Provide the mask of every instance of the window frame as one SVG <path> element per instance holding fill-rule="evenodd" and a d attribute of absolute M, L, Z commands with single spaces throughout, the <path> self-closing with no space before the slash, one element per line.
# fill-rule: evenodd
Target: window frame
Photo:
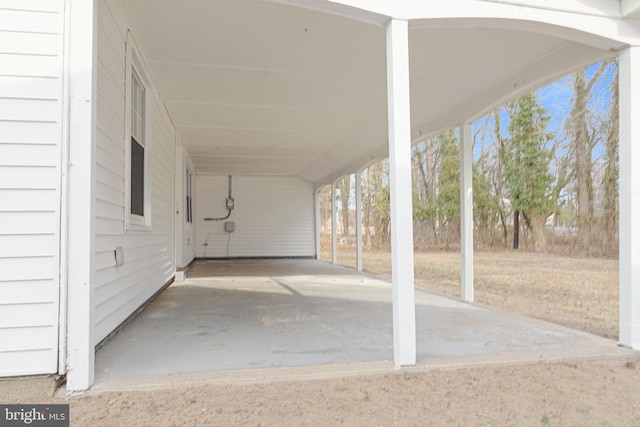
<path fill-rule="evenodd" d="M 193 224 L 193 174 L 188 165 L 185 169 L 186 170 L 185 181 L 185 200 L 186 204 L 185 209 L 185 223 L 189 224 Z"/>
<path fill-rule="evenodd" d="M 124 218 L 125 231 L 140 231 L 151 230 L 151 175 L 152 135 L 152 113 L 153 101 L 151 80 L 139 50 L 130 32 L 128 31 L 126 45 L 125 111 L 125 180 L 124 203 L 125 207 Z M 143 149 L 143 189 L 143 215 L 132 213 L 132 204 L 131 200 L 132 194 L 132 137 Z M 142 99 L 142 126 L 138 135 L 132 135 L 132 130 L 134 125 L 132 115 L 134 98 L 133 93 L 135 79 L 143 90 Z M 136 140 L 141 135 L 141 141 Z"/>

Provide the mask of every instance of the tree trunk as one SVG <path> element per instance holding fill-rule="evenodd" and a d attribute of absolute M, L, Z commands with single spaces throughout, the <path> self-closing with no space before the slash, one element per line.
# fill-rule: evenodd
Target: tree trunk
<path fill-rule="evenodd" d="M 518 249 L 519 247 L 519 228 L 520 230 L 519 221 L 519 216 L 520 212 L 515 210 L 514 214 L 514 218 L 513 245 L 513 249 Z"/>
<path fill-rule="evenodd" d="M 575 101 L 572 113 L 573 117 L 574 150 L 575 162 L 574 166 L 575 170 L 576 184 L 577 212 L 577 218 L 578 224 L 581 233 L 587 232 L 588 225 L 593 211 L 593 199 L 591 161 L 592 154 L 590 148 L 586 115 L 587 113 L 587 104 L 589 96 L 584 69 L 575 73 L 574 82 L 574 93 Z"/>
<path fill-rule="evenodd" d="M 619 89 L 618 76 L 617 71 L 611 85 L 611 89 L 612 99 L 609 114 L 609 122 L 611 125 L 606 143 L 605 166 L 605 171 L 603 179 L 604 195 L 605 237 L 610 252 L 616 253 L 618 249 L 618 219 L 619 215 L 618 206 L 619 193 L 618 186 L 619 167 L 618 152 L 619 126 L 618 127 L 619 103 Z"/>
<path fill-rule="evenodd" d="M 377 235 L 379 236 L 379 243 L 381 247 L 387 244 L 388 243 L 390 238 L 389 233 L 389 226 L 390 218 L 386 217 L 382 217 L 384 218 L 381 218 L 379 223 Z"/>
<path fill-rule="evenodd" d="M 508 244 L 508 234 L 506 218 L 507 216 L 503 201 L 504 170 L 506 151 L 504 138 L 502 136 L 500 113 L 498 109 L 496 109 L 493 114 L 494 122 L 494 131 L 497 141 L 497 154 L 498 166 L 496 170 L 495 189 L 495 193 L 497 198 L 497 202 L 500 207 L 499 215 L 503 230 L 503 238 L 505 249 Z M 517 244 L 514 233 L 514 249 L 517 249 Z"/>
<path fill-rule="evenodd" d="M 372 211 L 371 190 L 371 176 L 370 171 L 371 170 L 367 169 L 366 178 L 366 191 L 364 199 L 363 197 L 364 202 L 363 211 L 363 219 L 364 235 L 365 239 L 364 246 L 371 247 L 372 243 L 371 238 L 370 223 L 370 219 Z"/>
<path fill-rule="evenodd" d="M 503 232 L 503 237 L 504 247 L 506 248 L 508 244 L 508 233 L 506 221 L 504 213 L 502 211 L 499 213 L 500 221 L 502 226 Z"/>
<path fill-rule="evenodd" d="M 534 251 L 537 253 L 547 253 L 547 248 L 545 230 L 546 216 L 535 213 L 531 213 L 529 217 L 529 221 L 534 243 Z"/>
<path fill-rule="evenodd" d="M 342 237 L 344 238 L 348 237 L 349 231 L 349 204 L 351 184 L 351 179 L 350 175 L 346 176 L 340 181 L 338 186 L 340 191 L 341 209 L 342 220 L 343 222 Z"/>
<path fill-rule="evenodd" d="M 578 245 L 582 251 L 590 247 L 594 213 L 593 163 L 592 156 L 593 146 L 592 137 L 589 132 L 588 102 L 592 88 L 606 68 L 608 62 L 603 62 L 587 83 L 585 69 L 579 70 L 574 76 L 574 104 L 571 113 L 571 122 L 573 138 L 573 149 L 575 161 L 574 166 L 576 185 L 576 192 L 577 208 L 576 217 L 579 230 L 578 239 Z"/>

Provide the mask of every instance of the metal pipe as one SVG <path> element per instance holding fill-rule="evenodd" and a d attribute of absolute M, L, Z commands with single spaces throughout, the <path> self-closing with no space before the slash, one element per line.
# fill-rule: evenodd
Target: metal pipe
<path fill-rule="evenodd" d="M 224 217 L 217 218 L 207 217 L 204 218 L 205 221 L 218 221 L 225 220 L 229 218 L 232 212 L 232 209 L 227 208 L 228 212 L 226 216 Z M 229 185 L 228 183 L 229 192 L 228 199 L 232 198 L 232 175 L 229 175 Z"/>

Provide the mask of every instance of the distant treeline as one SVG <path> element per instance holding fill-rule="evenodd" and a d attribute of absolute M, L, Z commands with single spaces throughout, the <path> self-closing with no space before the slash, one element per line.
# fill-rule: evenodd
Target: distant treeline
<path fill-rule="evenodd" d="M 616 62 L 605 62 L 592 65 L 538 91 L 527 94 L 500 107 L 473 124 L 474 245 L 481 248 L 517 248 L 539 252 L 552 251 L 579 255 L 616 257 L 618 253 L 618 72 Z M 424 139 L 412 148 L 414 244 L 417 249 L 458 247 L 460 243 L 460 150 L 458 129 L 451 129 Z M 384 248 L 389 245 L 390 233 L 388 160 L 383 160 L 366 168 L 361 175 L 363 238 L 365 246 Z M 355 180 L 352 174 L 337 182 L 337 229 L 341 244 L 355 244 Z M 323 231 L 330 232 L 330 186 L 322 188 L 320 199 Z M 556 99 L 541 99 L 541 94 L 553 93 L 554 88 L 566 95 Z"/>

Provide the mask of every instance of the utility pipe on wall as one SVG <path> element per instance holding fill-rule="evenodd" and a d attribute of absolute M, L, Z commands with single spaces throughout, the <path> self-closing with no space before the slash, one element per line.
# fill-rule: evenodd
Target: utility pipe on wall
<path fill-rule="evenodd" d="M 205 217 L 204 220 L 207 221 L 217 221 L 224 220 L 228 219 L 231 215 L 232 211 L 234 208 L 234 200 L 232 196 L 232 175 L 229 175 L 228 194 L 228 196 L 225 203 L 226 203 L 226 209 L 228 210 L 228 214 L 224 217 L 215 218 L 209 217 Z"/>

